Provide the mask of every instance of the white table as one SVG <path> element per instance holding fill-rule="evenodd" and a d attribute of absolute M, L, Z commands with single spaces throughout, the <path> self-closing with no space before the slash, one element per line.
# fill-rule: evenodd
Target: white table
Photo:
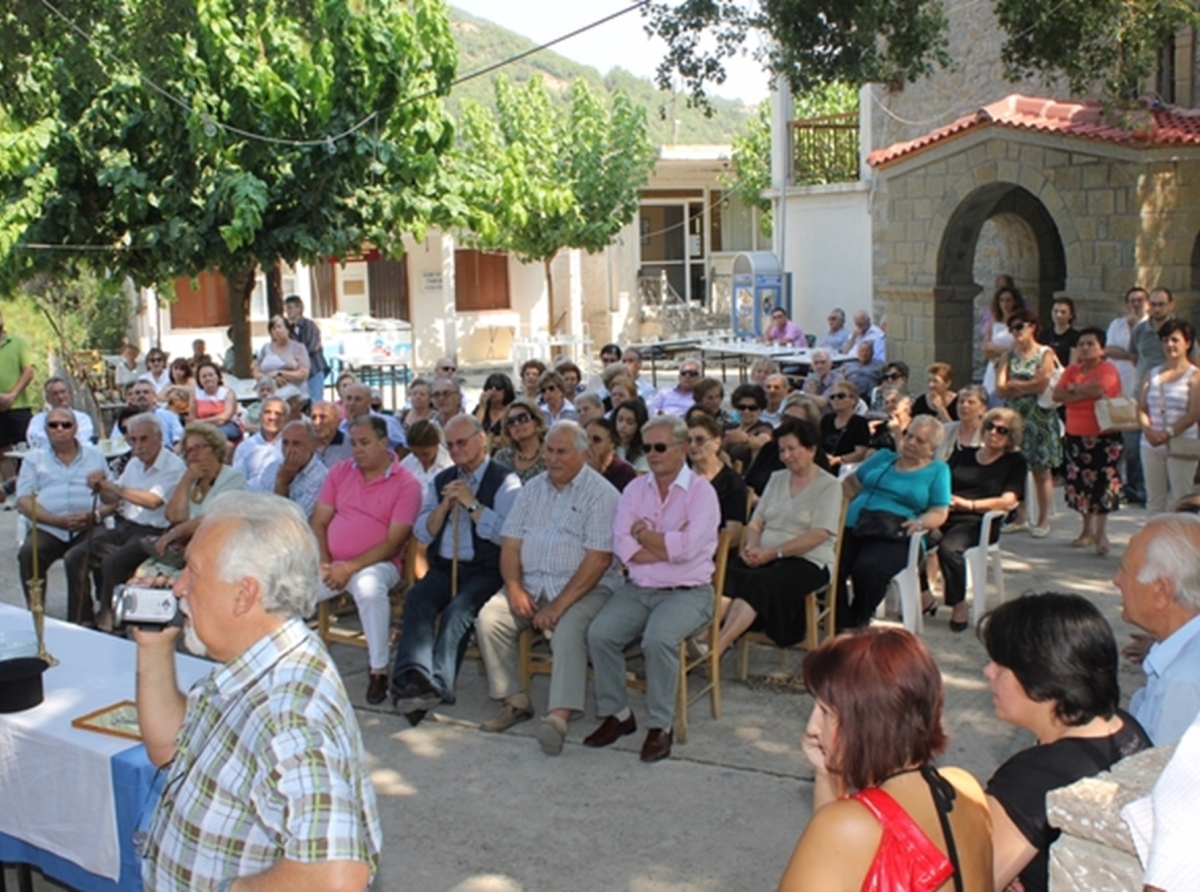
<path fill-rule="evenodd" d="M 44 673 L 45 701 L 38 706 L 20 713 L 0 714 L 0 861 L 33 863 L 51 876 L 79 889 L 141 889 L 140 864 L 132 850 L 132 834 L 141 811 L 154 805 L 148 794 L 154 772 L 140 743 L 71 726 L 72 720 L 122 700 L 135 698 L 135 647 L 133 642 L 46 618 L 46 647 L 61 663 Z M 176 659 L 179 682 L 185 689 L 212 670 L 212 663 L 182 655 Z M 25 610 L 0 604 L 0 632 L 32 629 L 32 616 Z"/>

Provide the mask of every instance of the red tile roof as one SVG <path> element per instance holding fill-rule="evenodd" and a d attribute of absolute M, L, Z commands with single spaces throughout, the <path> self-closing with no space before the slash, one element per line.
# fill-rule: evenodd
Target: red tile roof
<path fill-rule="evenodd" d="M 950 124 L 910 141 L 897 143 L 871 153 L 867 163 L 874 167 L 881 167 L 940 142 L 982 127 L 999 126 L 1135 146 L 1200 145 L 1200 109 L 1183 109 L 1145 99 L 1139 108 L 1106 113 L 1098 103 L 1065 101 L 1012 94 Z"/>

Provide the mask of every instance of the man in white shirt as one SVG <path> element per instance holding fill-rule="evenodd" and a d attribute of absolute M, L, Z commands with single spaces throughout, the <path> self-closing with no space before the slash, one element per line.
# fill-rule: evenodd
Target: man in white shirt
<path fill-rule="evenodd" d="M 760 415 L 760 421 L 765 422 L 777 427 L 782 419 L 782 405 L 790 390 L 788 379 L 783 374 L 772 374 L 767 377 L 763 386 L 767 397 L 767 405 Z"/>
<path fill-rule="evenodd" d="M 274 462 L 284 456 L 280 436 L 289 413 L 287 402 L 278 397 L 271 397 L 263 402 L 260 418 L 261 422 L 258 432 L 243 441 L 237 448 L 231 465 L 243 474 L 246 480 L 246 488 L 252 491 L 270 492 L 274 491 L 274 479 L 268 479 L 268 471 Z"/>
<path fill-rule="evenodd" d="M 183 434 L 183 427 L 177 414 L 167 409 L 158 406 L 156 392 L 152 383 L 144 380 L 139 380 L 130 385 L 127 391 L 127 404 L 143 412 L 153 413 L 159 420 L 162 427 L 163 437 L 163 445 L 172 450 Z"/>
<path fill-rule="evenodd" d="M 93 442 L 94 427 L 92 419 L 87 413 L 74 409 L 71 405 L 71 395 L 69 385 L 64 378 L 55 376 L 48 379 L 44 386 L 44 396 L 47 410 L 39 413 L 32 418 L 26 432 L 26 441 L 32 447 L 46 447 L 49 442 L 46 430 L 46 421 L 50 410 L 58 408 L 68 410 L 74 414 L 76 423 L 74 431 L 78 442 L 84 444 Z"/>
<path fill-rule="evenodd" d="M 855 329 L 851 334 L 845 346 L 845 352 L 851 352 L 859 343 L 870 342 L 873 346 L 873 361 L 886 363 L 886 339 L 885 334 L 879 326 L 872 324 L 870 316 L 867 312 L 860 310 L 855 313 L 854 318 Z"/>
<path fill-rule="evenodd" d="M 694 359 L 687 359 L 680 363 L 678 375 L 678 382 L 674 387 L 664 388 L 648 404 L 649 415 L 672 415 L 682 417 L 695 403 L 694 390 L 702 375 L 701 363 Z"/>
<path fill-rule="evenodd" d="M 1127 313 L 1114 319 L 1107 329 L 1105 356 L 1118 368 L 1124 395 L 1134 400 L 1139 398 L 1138 376 L 1134 361 L 1135 355 L 1132 349 L 1132 335 L 1136 326 L 1147 318 L 1148 292 L 1143 288 L 1136 286 L 1126 291 L 1125 302 Z M 1124 446 L 1123 457 L 1125 474 L 1123 482 L 1124 495 L 1131 504 L 1144 504 L 1146 497 L 1144 479 L 1139 449 L 1140 431 L 1123 433 Z"/>
<path fill-rule="evenodd" d="M 1176 742 L 1200 710 L 1200 581 L 1200 517 L 1189 514 L 1173 514 L 1156 516 L 1131 538 L 1113 582 L 1122 594 L 1122 618 L 1146 631 L 1154 640 L 1142 663 L 1148 683 L 1131 696 L 1129 710 L 1156 746 Z"/>
<path fill-rule="evenodd" d="M 31 527 L 18 556 L 20 581 L 28 604 L 30 583 L 35 571 L 45 587 L 46 570 L 86 537 L 88 530 L 112 510 L 109 505 L 93 512 L 92 488 L 87 481 L 93 472 L 108 476 L 108 468 L 101 452 L 91 444 L 81 444 L 76 438 L 77 421 L 69 408 L 53 408 L 46 413 L 45 430 L 50 442 L 44 447 L 33 450 L 23 461 L 17 483 L 17 506 L 20 513 L 31 521 Z M 82 619 L 78 576 L 67 575 L 68 598 L 67 621 L 76 622 Z M 37 568 L 33 567 L 33 555 L 36 550 L 39 560 Z"/>
<path fill-rule="evenodd" d="M 86 543 L 77 544 L 64 556 L 68 577 L 79 580 L 84 616 L 89 617 L 91 592 L 84 574 L 90 570 L 96 581 L 101 606 L 95 620 L 99 626 L 111 623 L 111 592 L 117 582 L 113 573 L 104 572 L 105 559 L 116 554 L 132 541 L 146 537 L 157 537 L 170 525 L 165 516 L 166 503 L 183 476 L 185 469 L 183 460 L 163 447 L 161 424 L 155 414 L 143 413 L 128 420 L 126 438 L 131 448 L 131 457 L 119 479 L 115 483 L 104 474 L 96 471 L 89 475 L 88 483 L 104 505 L 116 507 L 118 521 L 114 529 L 95 533 L 89 549 Z"/>

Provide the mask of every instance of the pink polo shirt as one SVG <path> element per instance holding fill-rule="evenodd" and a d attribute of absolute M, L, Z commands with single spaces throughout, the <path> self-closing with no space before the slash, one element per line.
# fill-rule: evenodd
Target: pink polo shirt
<path fill-rule="evenodd" d="M 614 553 L 627 567 L 631 581 L 638 585 L 649 588 L 692 587 L 712 583 L 720 519 L 720 505 L 715 491 L 709 481 L 695 474 L 685 465 L 672 483 L 664 500 L 660 498 L 654 474 L 646 474 L 629 483 L 621 495 L 614 523 Z M 655 532 L 664 532 L 668 561 L 646 564 L 628 562 L 641 548 L 629 532 L 637 520 L 645 520 Z"/>
<path fill-rule="evenodd" d="M 384 540 L 392 523 L 413 526 L 419 512 L 423 495 L 420 483 L 394 459 L 385 473 L 368 482 L 352 460 L 339 461 L 328 472 L 317 499 L 318 503 L 332 507 L 335 513 L 327 531 L 327 542 L 331 559 L 336 562 L 351 559 Z M 403 553 L 392 557 L 392 563 L 401 570 Z"/>

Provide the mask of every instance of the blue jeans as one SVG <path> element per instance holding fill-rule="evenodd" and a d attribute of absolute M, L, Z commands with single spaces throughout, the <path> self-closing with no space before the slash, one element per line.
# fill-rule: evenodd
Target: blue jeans
<path fill-rule="evenodd" d="M 393 685 L 397 685 L 405 672 L 415 670 L 428 679 L 441 694 L 445 703 L 453 703 L 456 679 L 476 617 L 486 602 L 504 586 L 498 569 L 459 563 L 457 596 L 451 598 L 451 578 L 449 562 L 437 558 L 426 575 L 405 596 L 401 633 L 392 674 Z M 441 621 L 435 638 L 434 629 L 440 613 Z"/>
<path fill-rule="evenodd" d="M 1146 489 L 1140 451 L 1141 431 L 1132 431 L 1123 433 L 1124 448 L 1123 453 L 1125 477 L 1124 482 L 1125 495 L 1129 501 L 1145 503 L 1146 499 Z"/>
<path fill-rule="evenodd" d="M 325 371 L 318 371 L 312 373 L 307 380 L 307 385 L 311 403 L 321 402 L 324 398 L 324 391 Z"/>

